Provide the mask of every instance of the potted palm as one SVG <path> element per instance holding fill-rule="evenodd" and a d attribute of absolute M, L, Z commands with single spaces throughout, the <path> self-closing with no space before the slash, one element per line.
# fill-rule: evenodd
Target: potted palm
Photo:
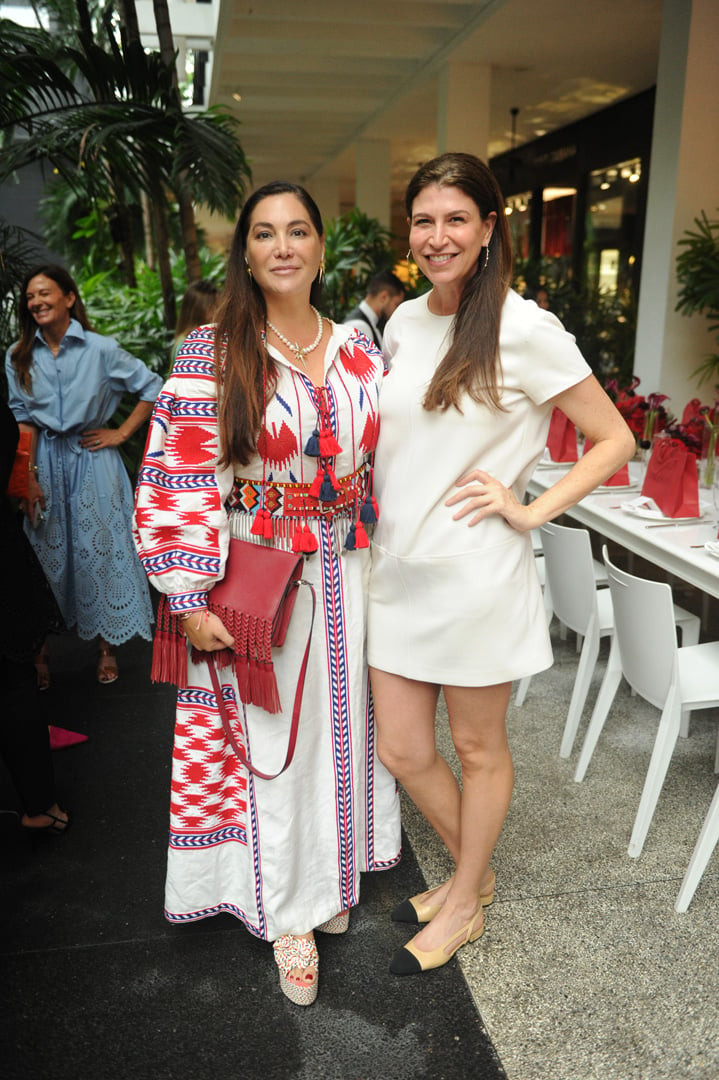
<path fill-rule="evenodd" d="M 709 320 L 709 329 L 715 336 L 719 347 L 719 220 L 709 220 L 704 210 L 694 221 L 695 229 L 686 230 L 678 243 L 680 250 L 676 262 L 677 281 L 680 285 L 676 310 L 686 315 L 697 313 L 705 314 Z M 719 351 L 707 355 L 693 374 L 698 377 L 700 384 L 709 378 L 719 383 Z"/>

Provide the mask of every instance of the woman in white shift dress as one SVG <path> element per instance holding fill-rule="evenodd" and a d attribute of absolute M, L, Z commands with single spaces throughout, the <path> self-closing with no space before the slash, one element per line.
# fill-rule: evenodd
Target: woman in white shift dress
<path fill-rule="evenodd" d="M 392 914 L 396 920 L 429 924 L 393 957 L 390 970 L 401 976 L 444 965 L 462 944 L 478 939 L 483 930 L 483 909 L 494 897 L 494 875 L 488 863 L 510 803 L 514 771 L 504 722 L 512 681 L 551 666 L 552 657 L 528 531 L 561 514 L 619 468 L 635 450 L 633 437 L 557 319 L 511 291 L 511 244 L 501 191 L 487 166 L 474 156 L 450 152 L 423 165 L 410 182 L 406 198 L 412 255 L 434 288 L 427 295 L 401 305 L 386 327 L 384 352 L 390 368 L 382 389 L 374 489 L 383 509 L 373 535 L 368 624 L 368 649 L 380 758 L 401 783 L 446 844 L 456 864 L 455 875 L 439 887 L 404 902 Z M 555 486 L 528 506 L 521 505 L 526 485 L 545 445 L 552 408 L 557 405 L 595 444 Z M 453 740 L 462 768 L 462 790 L 435 745 L 434 722 L 439 689 L 444 690 Z"/>
<path fill-rule="evenodd" d="M 229 258 L 225 295 L 216 326 L 199 327 L 183 343 L 154 412 L 137 494 L 136 540 L 144 567 L 170 608 L 158 618 L 157 658 L 186 658 L 187 679 L 179 690 L 174 744 L 166 902 L 167 919 L 179 924 L 229 911 L 254 934 L 273 943 L 283 992 L 295 1003 L 308 1006 L 317 996 L 319 959 L 313 931 L 340 933 L 348 928 L 349 909 L 359 902 L 360 872 L 393 867 L 400 857 L 399 807 L 395 781 L 377 759 L 365 650 L 366 600 L 370 548 L 358 516 L 371 491 L 368 461 L 376 441 L 379 386 L 383 377 L 382 355 L 359 331 L 324 320 L 314 307 L 323 252 L 320 211 L 304 189 L 280 181 L 256 190 L 242 210 Z M 220 617 L 207 611 L 207 591 L 223 577 L 230 537 L 308 553 L 302 576 L 314 585 L 317 605 L 294 758 L 285 772 L 271 780 L 257 778 L 239 761 L 225 735 L 207 665 L 194 662 L 178 632 L 181 625 L 194 648 L 213 652 L 233 642 Z M 234 735 L 261 771 L 276 772 L 284 758 L 294 697 L 309 622 L 310 598 L 303 588 L 298 596 L 285 645 L 272 651 L 283 712 L 271 714 L 255 705 L 242 706 L 235 669 L 222 669 L 223 695 L 236 724 Z"/>

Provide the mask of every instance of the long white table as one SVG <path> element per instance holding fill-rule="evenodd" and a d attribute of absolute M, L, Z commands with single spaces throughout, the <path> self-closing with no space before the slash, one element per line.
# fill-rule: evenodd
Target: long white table
<path fill-rule="evenodd" d="M 640 490 L 638 486 L 635 490 L 614 491 L 608 489 L 590 494 L 566 513 L 572 518 L 712 596 L 719 598 L 719 560 L 703 549 L 704 542 L 717 539 L 717 525 L 713 514 L 695 524 L 670 524 L 649 528 L 652 522 L 627 513 L 621 509 L 620 503 L 639 497 Z M 530 496 L 537 497 L 566 473 L 566 468 L 536 468 L 528 486 Z M 638 466 L 630 463 L 630 479 L 638 479 Z"/>

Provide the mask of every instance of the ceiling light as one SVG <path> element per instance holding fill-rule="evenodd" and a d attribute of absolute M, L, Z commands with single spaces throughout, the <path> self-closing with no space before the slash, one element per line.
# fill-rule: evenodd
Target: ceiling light
<path fill-rule="evenodd" d="M 600 189 L 604 191 L 608 190 L 610 188 L 610 184 L 609 182 L 605 180 L 600 185 Z"/>
<path fill-rule="evenodd" d="M 241 102 L 242 98 L 241 94 L 237 92 L 232 93 L 232 97 L 235 101 L 240 102 Z"/>

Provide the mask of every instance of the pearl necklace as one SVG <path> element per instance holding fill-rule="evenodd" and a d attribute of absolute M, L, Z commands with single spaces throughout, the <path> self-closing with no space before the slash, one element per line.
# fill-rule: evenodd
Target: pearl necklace
<path fill-rule="evenodd" d="M 280 332 L 274 324 L 267 318 L 267 325 L 283 343 L 294 353 L 296 360 L 300 362 L 306 369 L 306 357 L 310 353 L 317 347 L 321 339 L 323 332 L 323 324 L 321 315 L 313 305 L 309 305 L 317 318 L 317 324 L 318 328 L 316 337 L 311 344 L 305 347 L 301 347 L 298 342 L 292 342 Z"/>

